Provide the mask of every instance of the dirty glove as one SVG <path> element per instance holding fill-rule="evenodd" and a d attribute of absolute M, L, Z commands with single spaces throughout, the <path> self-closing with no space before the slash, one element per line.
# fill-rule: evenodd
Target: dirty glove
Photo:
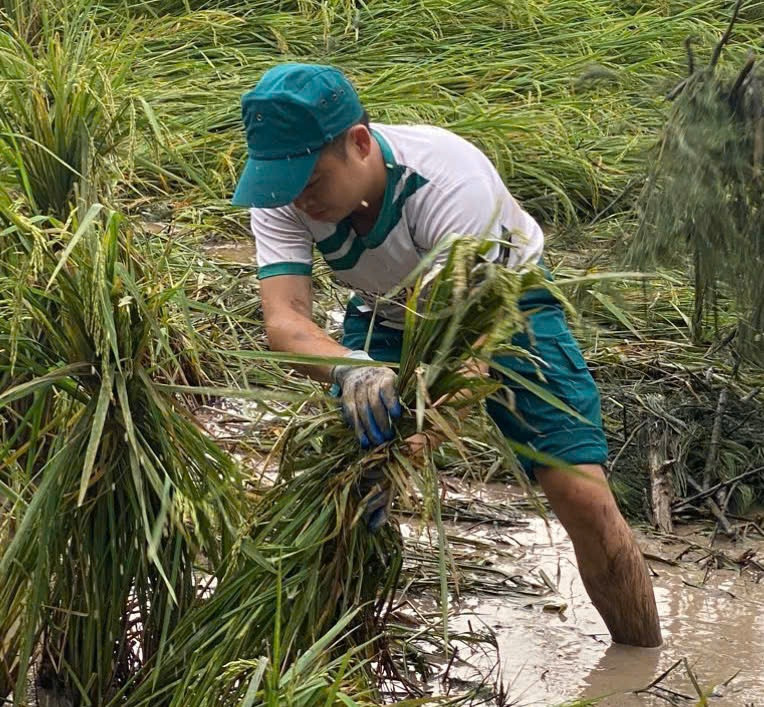
<path fill-rule="evenodd" d="M 363 515 L 363 519 L 369 531 L 375 532 L 387 522 L 389 510 L 391 503 L 391 492 L 390 483 L 386 478 L 384 472 L 378 465 L 364 472 L 358 483 L 358 492 L 361 498 L 366 500 Z"/>
<path fill-rule="evenodd" d="M 400 416 L 401 409 L 395 388 L 396 375 L 390 368 L 366 366 L 337 365 L 332 368 L 332 378 L 340 388 L 343 413 L 349 426 L 353 428 L 362 447 L 366 449 L 392 439 L 393 435 L 391 420 Z M 358 350 L 348 353 L 346 358 L 373 360 L 365 351 Z"/>

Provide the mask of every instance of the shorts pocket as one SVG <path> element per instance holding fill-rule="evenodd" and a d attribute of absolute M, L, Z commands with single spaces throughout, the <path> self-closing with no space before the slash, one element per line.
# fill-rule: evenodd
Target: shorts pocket
<path fill-rule="evenodd" d="M 566 338 L 556 339 L 556 342 L 562 354 L 564 360 L 568 362 L 573 370 L 578 371 L 588 371 L 588 366 L 577 344 L 571 340 Z"/>

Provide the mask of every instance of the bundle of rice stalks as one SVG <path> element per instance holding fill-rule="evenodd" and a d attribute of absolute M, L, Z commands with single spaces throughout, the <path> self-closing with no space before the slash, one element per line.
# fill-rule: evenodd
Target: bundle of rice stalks
<path fill-rule="evenodd" d="M 128 54 L 102 52 L 102 35 L 88 14 L 88 3 L 75 2 L 56 11 L 49 5 L 34 42 L 3 26 L 0 32 L 0 246 L 0 509 L 0 698 L 12 691 L 16 703 L 23 703 L 30 665 L 35 664 L 42 682 L 63 692 L 73 703 L 102 704 L 155 654 L 162 652 L 169 629 L 195 600 L 195 565 L 203 555 L 205 566 L 215 569 L 230 547 L 241 518 L 242 485 L 236 466 L 198 427 L 166 383 L 209 382 L 202 365 L 214 375 L 227 368 L 218 355 L 204 349 L 192 324 L 218 318 L 229 323 L 238 316 L 200 301 L 201 271 L 188 286 L 191 261 L 175 255 L 171 239 L 145 240 L 122 216 L 106 207 L 131 153 L 134 116 L 122 82 L 130 67 Z M 226 375 L 229 381 L 242 372 L 232 368 Z"/>
<path fill-rule="evenodd" d="M 722 285 L 735 295 L 740 313 L 740 339 L 747 339 L 750 352 L 760 361 L 764 361 L 761 334 L 764 330 L 764 281 L 761 276 L 764 259 L 764 81 L 757 71 L 753 52 L 735 77 L 719 77 L 717 66 L 723 48 L 730 37 L 742 0 L 737 1 L 730 24 L 707 65 L 697 66 L 689 43 L 690 75 L 669 94 L 674 103 L 638 206 L 641 221 L 631 247 L 631 259 L 642 265 L 665 267 L 691 260 L 694 270 L 696 303 L 693 321 L 695 338 L 701 338 L 704 305 L 712 301 L 717 287 Z"/>
<path fill-rule="evenodd" d="M 467 238 L 455 241 L 445 265 L 423 290 L 422 277 L 410 288 L 399 377 L 400 399 L 410 413 L 401 419 L 396 439 L 365 454 L 342 420 L 335 400 L 321 396 L 294 416 L 283 437 L 279 478 L 254 509 L 252 527 L 236 548 L 212 595 L 184 618 L 169 638 L 168 650 L 154 661 L 127 703 L 134 705 L 199 705 L 232 704 L 248 696 L 247 705 L 284 704 L 291 680 L 309 654 L 316 660 L 325 660 L 351 648 L 357 684 L 372 689 L 365 660 L 373 658 L 377 649 L 373 642 L 394 593 L 401 564 L 401 537 L 391 524 L 372 534 L 363 520 L 365 479 L 383 477 L 396 490 L 403 505 L 415 508 L 439 530 L 438 551 L 443 607 L 447 598 L 447 550 L 440 517 L 438 484 L 430 451 L 412 457 L 406 438 L 418 431 L 431 431 L 459 446 L 460 409 L 494 394 L 501 385 L 490 379 L 469 377 L 463 369 L 468 358 L 487 358 L 527 324 L 517 300 L 528 290 L 549 285 L 537 268 L 520 275 L 486 259 L 491 244 Z M 353 612 L 341 637 L 331 632 L 337 621 Z M 321 689 L 329 690 L 337 676 L 326 673 Z M 496 431 L 496 441 L 511 463 L 511 454 Z M 316 655 L 312 645 L 325 645 L 326 656 Z"/>
<path fill-rule="evenodd" d="M 178 375 L 171 331 L 178 321 L 168 314 L 174 290 L 164 288 L 134 249 L 129 229 L 119 216 L 95 205 L 81 222 L 74 216 L 56 229 L 44 220 L 27 219 L 0 193 L 0 222 L 4 231 L 0 263 L 0 498 L 3 509 L 0 527 L 0 695 L 13 687 L 16 704 L 23 701 L 29 662 L 41 657 L 41 669 L 53 674 L 77 703 L 103 704 L 146 660 L 163 651 L 169 629 L 195 598 L 194 564 L 202 551 L 214 568 L 230 547 L 239 520 L 241 487 L 235 466 L 159 384 Z"/>

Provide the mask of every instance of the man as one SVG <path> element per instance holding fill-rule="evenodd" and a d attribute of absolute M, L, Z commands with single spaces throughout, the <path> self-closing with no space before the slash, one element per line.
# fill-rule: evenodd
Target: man
<path fill-rule="evenodd" d="M 254 89 L 243 95 L 241 107 L 250 155 L 233 197 L 233 204 L 251 208 L 251 223 L 256 242 L 264 317 L 270 345 L 274 350 L 358 359 L 394 360 L 400 353 L 401 305 L 376 299 L 402 281 L 428 251 L 449 234 L 490 235 L 511 240 L 512 247 L 498 254 L 511 269 L 539 261 L 544 246 L 541 229 L 510 195 L 490 161 L 477 148 L 448 131 L 429 126 L 370 125 L 355 90 L 338 69 L 319 65 L 283 64 L 268 71 Z M 543 385 L 591 421 L 588 425 L 555 409 L 521 387 L 514 387 L 516 416 L 500 405 L 489 406 L 489 412 L 506 435 L 579 469 L 577 474 L 521 460 L 541 485 L 553 509 L 571 537 L 584 585 L 616 642 L 642 646 L 659 646 L 661 635 L 652 588 L 640 550 L 609 489 L 602 468 L 608 454 L 601 425 L 598 393 L 557 300 L 540 294 L 523 303 L 535 313 L 531 316 L 532 336 L 520 335 L 513 340 L 546 362 L 543 380 L 530 363 L 518 357 L 505 357 L 500 363 Z M 376 366 L 311 367 L 311 376 L 339 384 L 345 413 L 364 447 L 376 446 L 393 437 L 391 419 L 400 414 L 393 369 Z M 314 243 L 340 282 L 355 289 L 347 309 L 342 343 L 337 343 L 312 321 L 311 255 Z M 363 351 L 374 312 L 369 353 Z"/>

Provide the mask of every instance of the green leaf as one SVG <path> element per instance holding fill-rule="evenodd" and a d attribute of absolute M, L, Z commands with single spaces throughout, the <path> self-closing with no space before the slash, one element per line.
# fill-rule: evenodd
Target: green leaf
<path fill-rule="evenodd" d="M 317 661 L 320 656 L 325 653 L 336 640 L 341 636 L 361 608 L 356 608 L 343 616 L 333 625 L 331 629 L 324 634 L 301 655 L 296 660 L 283 675 L 281 681 L 282 685 L 286 684 L 295 679 Z"/>
<path fill-rule="evenodd" d="M 0 408 L 7 406 L 14 401 L 25 397 L 37 391 L 44 389 L 68 379 L 74 375 L 81 374 L 91 369 L 92 365 L 85 363 L 76 363 L 62 367 L 44 375 L 13 387 L 9 389 L 0 395 Z"/>
<path fill-rule="evenodd" d="M 85 496 L 97 453 L 102 440 L 102 436 L 112 396 L 113 376 L 113 368 L 104 367 L 97 405 L 93 415 L 90 437 L 84 460 L 80 483 L 77 505 L 82 505 Z"/>
<path fill-rule="evenodd" d="M 257 666 L 250 681 L 244 698 L 241 703 L 241 707 L 252 707 L 255 703 L 258 690 L 264 674 L 269 664 L 268 658 L 264 656 L 258 660 Z"/>
<path fill-rule="evenodd" d="M 56 266 L 47 283 L 45 290 L 49 290 L 52 284 L 60 271 L 65 265 L 70 255 L 82 237 L 92 225 L 96 217 L 105 208 L 100 204 L 93 204 L 88 210 L 77 230 L 71 237 L 66 247 L 62 253 Z"/>
<path fill-rule="evenodd" d="M 604 306 L 622 324 L 639 340 L 643 340 L 643 336 L 639 332 L 624 310 L 617 305 L 609 295 L 595 290 L 587 291 Z"/>

